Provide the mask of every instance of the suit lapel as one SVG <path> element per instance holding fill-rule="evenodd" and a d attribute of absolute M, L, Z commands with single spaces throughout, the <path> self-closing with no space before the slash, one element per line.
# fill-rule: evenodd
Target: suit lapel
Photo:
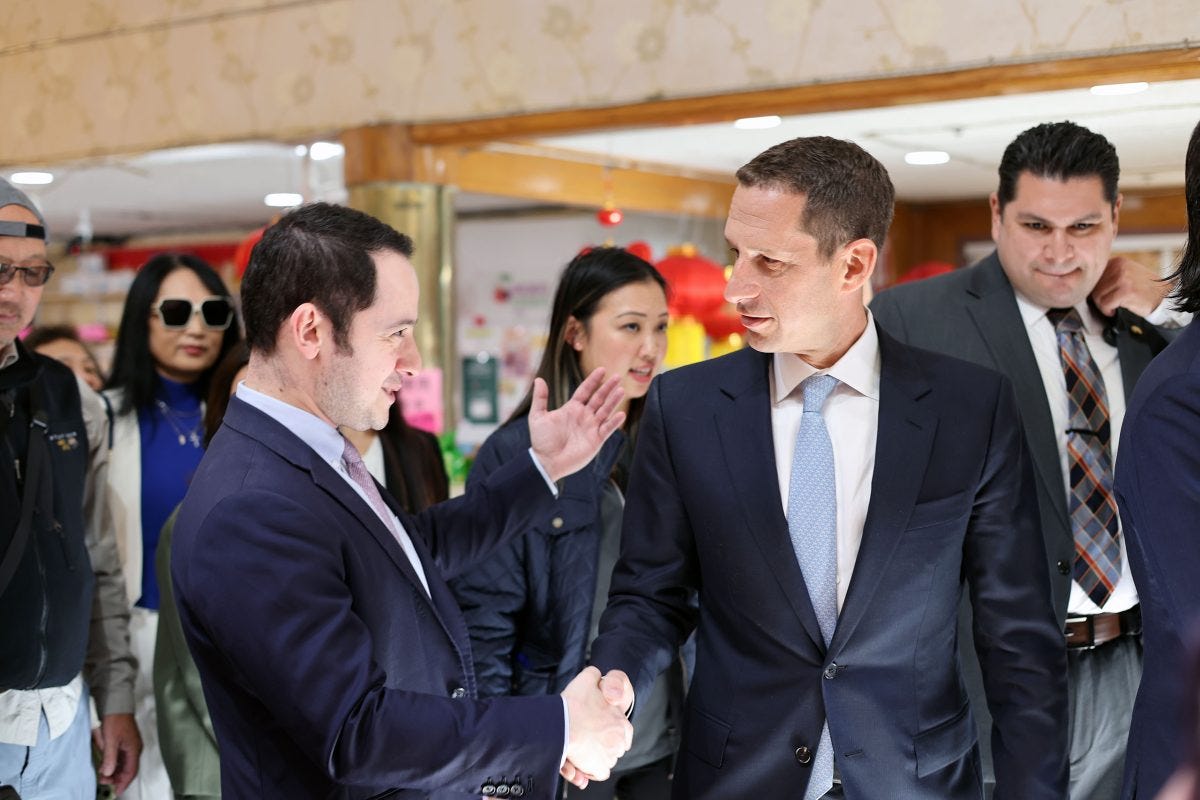
<path fill-rule="evenodd" d="M 423 597 L 425 592 L 414 569 L 390 530 L 362 497 L 303 441 L 273 418 L 235 396 L 231 400 L 223 423 L 262 443 L 297 468 L 307 472 L 314 484 L 345 508 L 363 527 Z M 385 490 L 383 496 L 389 498 Z"/>
<path fill-rule="evenodd" d="M 771 423 L 771 402 L 768 375 L 772 356 L 747 349 L 736 355 L 738 368 L 726 372 L 721 389 L 724 401 L 715 413 L 715 424 L 729 470 L 733 497 L 737 498 L 751 534 L 793 610 L 816 647 L 824 652 L 824 643 L 803 576 L 793 549 L 779 491 Z M 790 454 L 775 456 L 790 458 Z"/>
<path fill-rule="evenodd" d="M 853 633 L 881 582 L 917 499 L 937 428 L 937 416 L 922 405 L 921 399 L 929 392 L 929 384 L 909 355 L 908 350 L 878 327 L 881 356 L 880 398 L 877 441 L 870 502 L 857 559 L 830 649 L 835 656 Z"/>
<path fill-rule="evenodd" d="M 1013 384 L 1031 455 L 1039 478 L 1044 483 L 1045 495 L 1053 499 L 1055 513 L 1067 520 L 1068 513 L 1056 434 L 1040 372 L 1011 286 L 1003 272 L 997 256 L 993 253 L 979 265 L 976 279 L 968 291 L 969 297 L 966 307 L 990 353 L 997 370 L 1009 377 Z"/>

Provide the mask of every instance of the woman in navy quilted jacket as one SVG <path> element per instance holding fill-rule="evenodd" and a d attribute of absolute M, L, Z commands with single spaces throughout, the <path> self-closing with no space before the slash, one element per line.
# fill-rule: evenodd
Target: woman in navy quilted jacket
<path fill-rule="evenodd" d="M 624 494 L 638 422 L 645 395 L 665 356 L 668 315 L 664 280 L 651 264 L 621 248 L 595 248 L 575 258 L 565 269 L 557 287 L 545 351 L 536 374 L 548 384 L 550 408 L 564 404 L 584 376 L 597 367 L 621 376 L 627 417 L 622 434 L 612 436 L 591 464 L 561 482 L 556 507 L 526 533 L 493 555 L 486 563 L 453 584 L 469 626 L 480 696 L 557 694 L 584 666 L 606 601 L 612 569 L 619 553 Z M 618 791 L 623 800 L 650 800 L 669 797 L 670 774 L 678 737 L 675 721 L 682 702 L 683 672 L 675 668 L 662 674 L 648 698 L 639 697 L 633 744 L 608 781 L 591 783 L 584 791 L 564 784 L 563 797 L 613 798 Z M 467 483 L 476 482 L 530 446 L 527 419 L 531 399 L 528 394 L 509 420 L 488 438 L 477 455 Z"/>

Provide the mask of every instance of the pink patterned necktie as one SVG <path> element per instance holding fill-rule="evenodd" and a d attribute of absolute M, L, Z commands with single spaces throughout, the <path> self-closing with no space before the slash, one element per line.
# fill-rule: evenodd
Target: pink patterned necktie
<path fill-rule="evenodd" d="M 427 593 L 429 589 L 426 577 L 415 550 L 411 542 L 398 526 L 394 516 L 384 501 L 375 482 L 356 447 L 346 438 L 342 458 L 350 477 L 363 491 L 376 514 L 385 524 L 402 549 L 412 565 Z"/>

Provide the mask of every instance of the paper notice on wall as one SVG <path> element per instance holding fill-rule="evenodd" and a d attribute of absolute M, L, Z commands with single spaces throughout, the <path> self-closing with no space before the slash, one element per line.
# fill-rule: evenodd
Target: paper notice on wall
<path fill-rule="evenodd" d="M 442 398 L 443 375 L 441 368 L 428 368 L 422 370 L 414 376 L 404 380 L 400 394 L 404 418 L 411 426 L 436 434 L 441 434 L 444 429 L 444 410 Z"/>

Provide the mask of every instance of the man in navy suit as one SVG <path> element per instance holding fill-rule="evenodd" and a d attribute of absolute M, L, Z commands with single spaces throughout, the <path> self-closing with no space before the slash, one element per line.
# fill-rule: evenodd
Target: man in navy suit
<path fill-rule="evenodd" d="M 223 797 L 230 799 L 516 796 L 552 798 L 559 772 L 576 784 L 603 777 L 628 746 L 632 731 L 622 712 L 605 699 L 600 674 L 590 667 L 558 697 L 476 699 L 467 629 L 444 580 L 470 566 L 506 538 L 528 529 L 535 514 L 551 512 L 554 482 L 589 462 L 606 437 L 622 423 L 617 382 L 593 373 L 565 407 L 547 414 L 545 384 L 536 388 L 529 455 L 514 460 L 466 495 L 411 517 L 381 491 L 337 426 L 382 429 L 403 379 L 421 367 L 412 334 L 419 304 L 409 238 L 359 211 L 318 203 L 293 211 L 269 229 L 256 247 L 241 288 L 251 363 L 192 483 L 176 523 L 171 564 L 181 622 L 200 673 L 220 750 Z"/>
<path fill-rule="evenodd" d="M 1134 705 L 1125 766 L 1123 798 L 1154 798 L 1184 756 L 1184 743 L 1195 739 L 1196 732 L 1182 733 L 1181 724 L 1198 702 L 1184 691 L 1185 644 L 1200 619 L 1200 541 L 1197 536 L 1197 521 L 1200 517 L 1200 329 L 1193 323 L 1146 368 L 1132 397 L 1121 436 L 1121 455 L 1116 474 L 1116 491 L 1130 563 L 1143 608 L 1144 669 Z M 1200 124 L 1192 134 L 1186 161 L 1186 197 L 1189 233 L 1181 263 L 1173 278 L 1180 282 L 1176 294 L 1181 310 L 1200 313 Z"/>
<path fill-rule="evenodd" d="M 599 668 L 626 671 L 638 696 L 695 628 L 697 653 L 673 791 L 678 798 L 758 797 L 973 800 L 982 796 L 977 734 L 959 669 L 956 628 L 959 599 L 966 590 L 976 610 L 975 633 L 995 720 L 1000 798 L 1063 798 L 1066 788 L 1066 695 L 1063 639 L 1055 623 L 1045 571 L 1032 476 L 1010 384 L 995 372 L 903 345 L 875 326 L 862 300 L 892 217 L 893 187 L 882 165 L 853 143 L 815 136 L 793 140 L 767 150 L 740 169 L 725 232 L 735 260 L 725 297 L 737 305 L 751 349 L 659 376 L 649 393 L 629 486 L 622 552 L 591 659 Z"/>

